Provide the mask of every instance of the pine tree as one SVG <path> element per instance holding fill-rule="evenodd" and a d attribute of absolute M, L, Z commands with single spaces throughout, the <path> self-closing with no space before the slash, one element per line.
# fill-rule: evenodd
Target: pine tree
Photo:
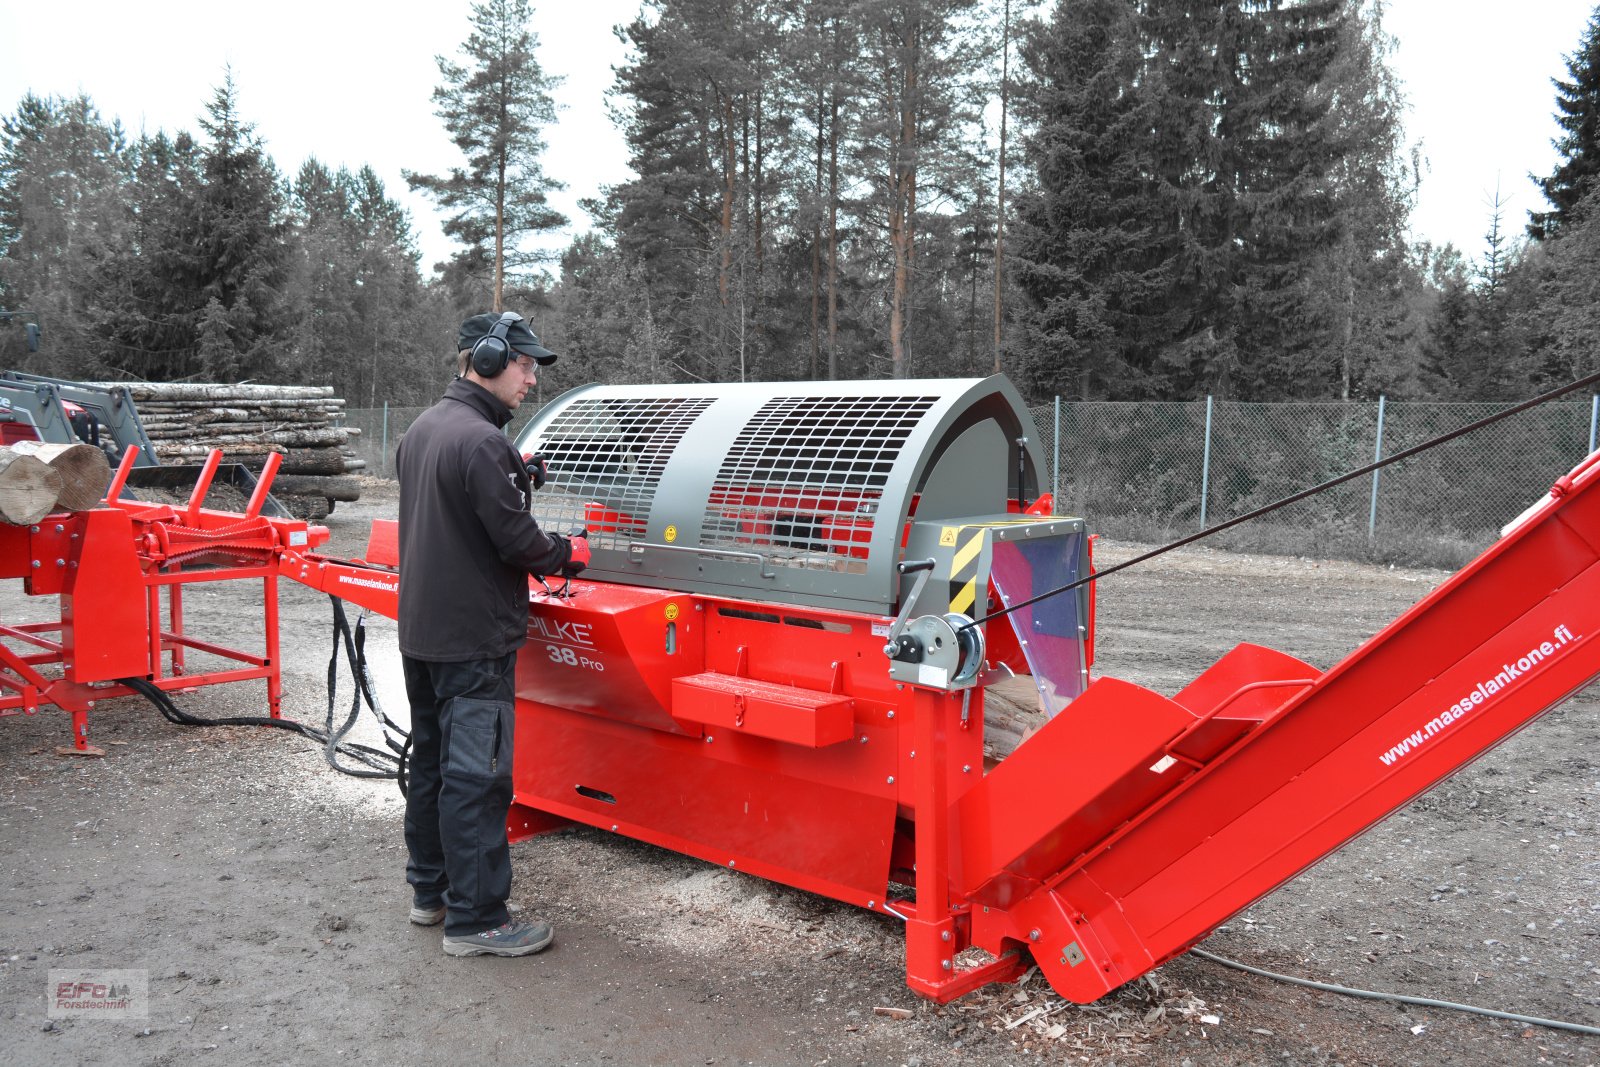
<path fill-rule="evenodd" d="M 614 96 L 631 100 L 623 128 L 637 179 L 612 189 L 609 207 L 617 248 L 626 261 L 641 265 L 652 281 L 652 299 L 662 321 L 674 324 L 672 346 L 682 351 L 682 373 L 712 380 L 745 379 L 764 355 L 767 339 L 763 290 L 774 229 L 773 198 L 783 180 L 772 172 L 774 106 L 785 78 L 763 75 L 780 64 L 776 51 L 783 6 L 760 0 L 740 0 L 731 7 L 720 0 L 660 0 L 653 19 L 642 15 L 624 31 L 635 51 L 634 61 L 619 69 Z"/>
<path fill-rule="evenodd" d="M 974 21 L 976 0 L 861 0 L 859 10 L 864 30 L 863 62 L 869 94 L 861 123 L 861 161 L 872 183 L 865 221 L 880 231 L 890 257 L 884 288 L 885 330 L 889 373 L 896 378 L 937 372 L 935 367 L 916 364 L 912 344 L 919 275 L 918 245 L 933 207 L 958 189 L 972 187 L 966 173 L 979 165 L 973 150 L 979 123 L 973 89 L 988 48 L 981 25 Z M 942 342 L 930 354 L 937 359 Z"/>
<path fill-rule="evenodd" d="M 546 254 L 523 247 L 527 238 L 565 226 L 567 218 L 549 206 L 547 195 L 565 186 L 544 174 L 542 129 L 555 121 L 555 106 L 550 94 L 560 81 L 544 74 L 536 58 L 537 36 L 529 29 L 532 13 L 527 0 L 484 0 L 472 6 L 472 32 L 463 46 L 468 63 L 462 66 L 441 55 L 436 59 L 443 82 L 433 93 L 436 111 L 467 163 L 439 177 L 405 172 L 406 181 L 455 214 L 446 223 L 445 232 L 466 246 L 463 263 L 492 263 L 492 310 L 503 310 L 507 278 L 546 260 Z"/>
<path fill-rule="evenodd" d="M 1553 209 L 1545 212 L 1530 212 L 1529 234 L 1538 241 L 1557 236 L 1574 209 L 1596 185 L 1600 171 L 1600 6 L 1596 6 L 1576 52 L 1566 57 L 1568 79 L 1552 79 L 1557 92 L 1557 123 L 1563 133 L 1553 142 L 1563 160 L 1549 177 L 1536 180 Z"/>

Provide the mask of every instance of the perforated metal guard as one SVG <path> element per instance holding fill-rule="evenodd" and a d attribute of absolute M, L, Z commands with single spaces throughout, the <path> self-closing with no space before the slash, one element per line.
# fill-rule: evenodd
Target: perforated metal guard
<path fill-rule="evenodd" d="M 593 548 L 625 548 L 630 540 L 643 538 L 662 473 L 688 427 L 714 400 L 706 397 L 629 398 L 623 397 L 583 397 L 561 410 L 543 430 L 540 448 L 548 455 L 549 482 L 534 498 L 533 514 L 544 528 L 563 533 L 579 528 L 587 528 Z"/>
<path fill-rule="evenodd" d="M 750 548 L 767 552 L 773 566 L 822 569 L 843 573 L 864 573 L 885 487 L 906 440 L 938 398 L 908 396 L 799 396 L 774 398 L 763 405 L 740 431 L 718 470 L 703 519 L 701 544 L 712 547 Z"/>
<path fill-rule="evenodd" d="M 585 576 L 595 580 L 886 614 L 902 593 L 897 571 L 908 518 L 931 519 L 1001 512 L 1018 489 L 1019 463 L 1026 471 L 1025 483 L 1036 487 L 1042 463 L 1023 401 L 1009 382 L 998 376 L 991 379 L 582 386 L 552 401 L 519 433 L 518 448 L 547 454 L 550 481 L 529 503 L 541 526 L 558 533 L 586 527 L 594 553 Z"/>

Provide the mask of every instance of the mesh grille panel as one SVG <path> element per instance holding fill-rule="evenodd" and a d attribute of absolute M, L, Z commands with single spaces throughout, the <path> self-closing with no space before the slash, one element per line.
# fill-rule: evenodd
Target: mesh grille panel
<path fill-rule="evenodd" d="M 704 546 L 757 550 L 769 555 L 774 566 L 863 573 L 884 486 L 908 437 L 937 397 L 777 397 L 765 403 L 742 429 L 720 466 L 707 506 L 701 539 Z"/>
<path fill-rule="evenodd" d="M 629 541 L 643 537 L 658 484 L 672 452 L 693 422 L 714 401 L 711 397 L 638 399 L 618 398 L 580 398 L 561 411 L 543 431 L 539 447 L 547 458 L 549 482 L 534 498 L 533 515 L 547 530 L 563 533 L 580 525 L 588 529 L 593 548 L 626 548 Z"/>

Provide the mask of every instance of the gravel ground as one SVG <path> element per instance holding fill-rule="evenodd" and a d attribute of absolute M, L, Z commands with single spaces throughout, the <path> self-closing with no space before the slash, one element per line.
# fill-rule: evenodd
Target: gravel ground
<path fill-rule="evenodd" d="M 60 757 L 69 721 L 55 710 L 0 722 L 0 1032 L 6 1064 L 371 1063 L 710 1064 L 1283 1064 L 1596 1063 L 1600 1038 L 1449 1012 L 1345 998 L 1239 973 L 1188 955 L 1088 1008 L 1061 1002 L 1037 976 L 935 1008 L 904 988 L 901 938 L 892 920 L 584 828 L 515 845 L 515 905 L 557 925 L 557 946 L 531 960 L 449 959 L 439 952 L 438 933 L 407 924 L 399 798 L 393 786 L 334 774 L 311 743 L 276 730 L 176 728 L 140 699 L 105 702 L 91 714 L 91 738 L 105 758 Z M 1600 924 L 1596 694 L 1592 688 L 1223 927 L 1204 946 L 1224 956 L 1298 976 L 1600 1025 Z M 1445 574 L 1187 549 L 1107 579 L 1100 593 L 1098 670 L 1172 693 L 1239 640 L 1272 645 L 1326 668 L 1434 586 Z M 324 717 L 331 617 L 326 598 L 285 581 L 281 587 L 287 713 L 306 721 Z M 150 1014 L 144 1020 L 49 1020 L 45 1008 L 49 970 L 129 968 L 147 972 Z M 191 630 L 239 642 L 258 641 L 259 584 L 229 582 L 185 600 Z M 370 518 L 394 515 L 393 488 L 373 481 L 364 498 L 329 517 L 335 554 L 360 555 Z M 183 694 L 177 703 L 198 715 L 260 714 L 264 687 L 249 682 Z M 390 712 L 402 712 L 392 622 L 372 619 L 368 647 Z M 29 599 L 17 583 L 0 590 L 0 613 L 8 622 L 40 618 L 55 605 Z M 1101 543 L 1102 562 L 1128 558 L 1142 546 Z"/>

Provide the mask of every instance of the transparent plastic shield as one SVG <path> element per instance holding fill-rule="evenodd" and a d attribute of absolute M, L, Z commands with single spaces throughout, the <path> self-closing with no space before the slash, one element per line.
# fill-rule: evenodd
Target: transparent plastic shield
<path fill-rule="evenodd" d="M 1007 615 L 1022 648 L 1046 714 L 1051 718 L 1082 692 L 1087 683 L 1084 645 L 1086 586 L 1076 590 L 1050 597 Z M 993 542 L 991 578 L 1004 608 L 1027 600 L 1043 592 L 1078 581 L 1086 564 L 1082 532 L 1062 536 Z"/>

